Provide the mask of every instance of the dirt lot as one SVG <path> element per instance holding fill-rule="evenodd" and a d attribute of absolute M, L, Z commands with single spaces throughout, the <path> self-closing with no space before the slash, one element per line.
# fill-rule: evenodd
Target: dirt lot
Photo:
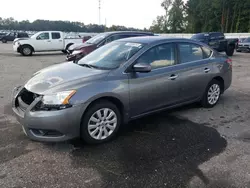
<path fill-rule="evenodd" d="M 10 107 L 11 93 L 13 87 L 22 84 L 31 77 L 33 73 L 42 68 L 52 64 L 62 62 L 66 57 L 60 53 L 37 54 L 31 57 L 24 57 L 13 53 L 11 44 L 0 44 L 0 188 L 7 188 L 12 187 L 19 188 L 24 187 L 29 188 L 44 187 L 48 188 L 67 187 L 116 187 L 120 188 L 127 187 L 182 187 L 201 188 L 205 187 L 216 188 L 250 188 L 250 182 L 250 59 L 250 54 L 238 53 L 233 57 L 234 68 L 233 86 L 223 95 L 219 104 L 214 109 L 203 109 L 196 105 L 192 105 L 155 115 L 132 122 L 122 131 L 117 139 L 109 143 L 98 146 L 88 146 L 77 141 L 57 144 L 45 144 L 31 141 L 22 133 L 21 128 L 14 118 Z"/>

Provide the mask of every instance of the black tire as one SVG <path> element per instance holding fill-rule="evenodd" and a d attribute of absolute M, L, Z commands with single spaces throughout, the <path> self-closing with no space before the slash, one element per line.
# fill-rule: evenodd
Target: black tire
<path fill-rule="evenodd" d="M 91 144 L 100 144 L 109 141 L 116 136 L 122 121 L 121 120 L 121 114 L 119 110 L 115 104 L 106 100 L 101 100 L 94 103 L 94 104 L 89 107 L 87 111 L 83 116 L 81 124 L 81 139 L 83 139 L 86 143 Z M 117 119 L 117 123 L 115 128 L 111 134 L 111 135 L 104 139 L 100 140 L 93 138 L 90 134 L 88 130 L 88 124 L 93 114 L 99 110 L 105 108 L 107 108 L 112 110 L 115 114 Z M 101 126 L 97 126 L 100 128 L 101 128 Z M 98 130 L 97 134 L 99 132 Z"/>
<path fill-rule="evenodd" d="M 24 45 L 22 46 L 20 51 L 23 56 L 32 56 L 33 52 L 33 50 L 31 46 L 27 45 Z"/>
<path fill-rule="evenodd" d="M 226 54 L 229 56 L 233 56 L 235 48 L 233 45 L 229 45 L 226 50 Z"/>
<path fill-rule="evenodd" d="M 6 39 L 2 39 L 2 43 L 7 43 L 7 40 Z"/>
<path fill-rule="evenodd" d="M 69 45 L 68 43 L 64 51 L 66 51 L 67 52 L 69 48 L 69 47 L 73 45 L 73 43 L 70 43 Z"/>
<path fill-rule="evenodd" d="M 218 102 L 220 99 L 220 98 L 222 91 L 222 83 L 217 80 L 213 79 L 208 85 L 201 101 L 201 105 L 205 108 L 211 108 L 215 106 Z M 217 85 L 219 88 L 219 93 L 218 98 L 215 103 L 211 103 L 211 101 L 209 101 L 209 92 L 211 87 L 215 85 Z"/>
<path fill-rule="evenodd" d="M 62 50 L 62 53 L 67 54 L 67 51 L 66 50 Z"/>

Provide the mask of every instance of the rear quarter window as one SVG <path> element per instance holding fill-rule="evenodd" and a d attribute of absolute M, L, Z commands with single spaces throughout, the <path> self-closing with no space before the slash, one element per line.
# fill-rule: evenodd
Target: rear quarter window
<path fill-rule="evenodd" d="M 213 53 L 214 52 L 210 49 L 204 46 L 202 46 L 202 48 L 205 60 L 206 58 L 210 58 Z"/>

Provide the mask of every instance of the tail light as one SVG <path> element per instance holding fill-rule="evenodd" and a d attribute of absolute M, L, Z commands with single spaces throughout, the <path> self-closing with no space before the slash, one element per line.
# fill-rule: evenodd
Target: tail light
<path fill-rule="evenodd" d="M 229 65 L 231 69 L 232 67 L 232 59 L 228 58 L 227 59 L 226 61 Z"/>

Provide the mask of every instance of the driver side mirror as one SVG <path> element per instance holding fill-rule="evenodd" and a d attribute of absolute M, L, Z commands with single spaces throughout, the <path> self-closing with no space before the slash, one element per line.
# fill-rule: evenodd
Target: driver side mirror
<path fill-rule="evenodd" d="M 135 64 L 132 69 L 134 71 L 132 72 L 146 73 L 151 72 L 152 68 L 150 64 L 138 63 L 139 64 Z"/>

